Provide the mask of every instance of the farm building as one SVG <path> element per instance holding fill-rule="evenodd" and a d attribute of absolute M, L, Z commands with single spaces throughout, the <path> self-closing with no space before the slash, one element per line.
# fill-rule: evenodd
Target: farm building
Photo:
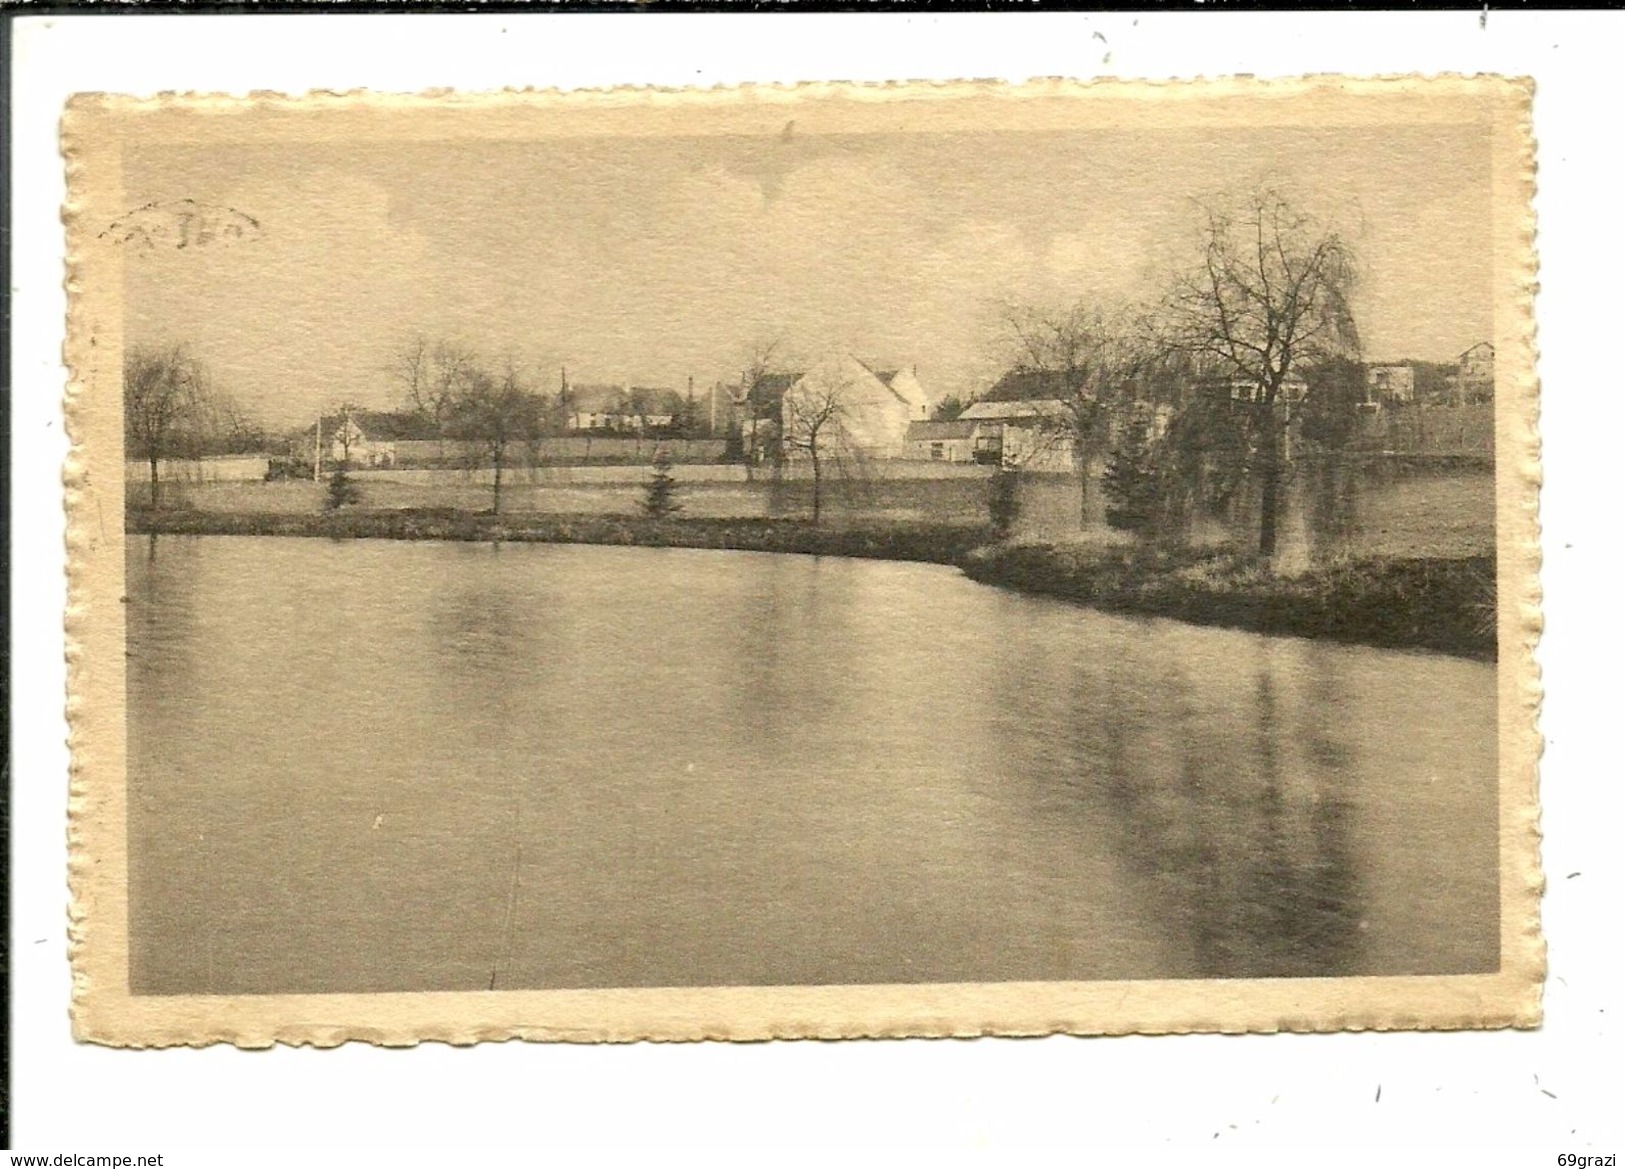
<path fill-rule="evenodd" d="M 912 369 L 878 370 L 848 354 L 825 359 L 798 376 L 784 391 L 778 411 L 787 455 L 794 458 L 806 453 L 815 431 L 820 451 L 858 458 L 903 458 L 909 453 L 908 429 L 911 423 L 927 421 L 932 404 Z"/>
<path fill-rule="evenodd" d="M 565 391 L 567 403 L 566 428 L 572 431 L 611 431 L 621 433 L 635 433 L 670 427 L 685 410 L 685 398 L 675 390 L 653 387 L 581 384 L 568 386 Z"/>
<path fill-rule="evenodd" d="M 397 462 L 397 444 L 434 439 L 433 421 L 415 413 L 353 410 L 324 416 L 304 432 L 304 456 L 314 463 L 318 444 L 322 464 L 333 464 L 346 461 L 353 467 L 391 467 Z"/>
<path fill-rule="evenodd" d="M 909 423 L 907 433 L 907 458 L 937 462 L 960 463 L 977 463 L 977 438 L 985 428 L 994 433 L 999 429 L 998 424 L 988 424 L 974 420 L 961 420 L 951 421 L 915 421 Z"/>
<path fill-rule="evenodd" d="M 1064 401 L 1052 398 L 1017 400 L 984 400 L 973 403 L 960 414 L 960 421 L 980 424 L 976 441 L 976 461 L 1036 471 L 1071 471 L 1073 467 L 1073 440 L 1070 424 L 1071 413 Z"/>

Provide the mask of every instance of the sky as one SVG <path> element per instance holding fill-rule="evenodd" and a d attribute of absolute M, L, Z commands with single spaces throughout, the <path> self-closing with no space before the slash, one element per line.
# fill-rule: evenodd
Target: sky
<path fill-rule="evenodd" d="M 773 340 L 798 363 L 844 349 L 880 367 L 913 367 L 932 394 L 974 394 L 997 378 L 1012 352 L 999 330 L 1000 306 L 1141 298 L 1198 255 L 1199 201 L 1275 183 L 1352 239 L 1360 264 L 1355 317 L 1369 360 L 1448 360 L 1492 332 L 1490 138 L 1475 125 L 1430 125 L 807 135 L 790 126 L 772 135 L 477 142 L 309 143 L 128 147 L 123 164 L 127 204 L 189 199 L 253 216 L 259 235 L 226 246 L 129 250 L 126 265 L 126 343 L 186 341 L 221 385 L 270 426 L 293 426 L 342 401 L 384 407 L 403 400 L 390 360 L 412 333 L 453 340 L 502 361 L 512 356 L 546 389 L 557 388 L 562 367 L 572 381 L 704 387 L 736 378 L 750 347 Z"/>

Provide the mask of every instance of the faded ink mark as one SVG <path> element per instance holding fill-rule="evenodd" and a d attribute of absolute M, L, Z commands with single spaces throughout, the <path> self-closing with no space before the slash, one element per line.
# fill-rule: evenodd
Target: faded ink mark
<path fill-rule="evenodd" d="M 516 849 L 501 932 L 500 952 L 498 959 L 494 962 L 489 980 L 488 989 L 494 991 L 497 987 L 499 972 L 511 960 L 512 954 L 514 916 L 517 898 L 522 857 L 522 844 L 518 844 Z"/>
<path fill-rule="evenodd" d="M 187 198 L 149 203 L 126 213 L 101 233 L 98 238 L 146 251 L 228 246 L 257 239 L 262 231 L 260 221 L 232 207 L 206 204 Z"/>

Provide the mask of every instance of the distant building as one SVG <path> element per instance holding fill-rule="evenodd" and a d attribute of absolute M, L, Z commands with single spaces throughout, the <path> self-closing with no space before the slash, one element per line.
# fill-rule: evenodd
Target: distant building
<path fill-rule="evenodd" d="M 1416 396 L 1416 370 L 1411 364 L 1375 364 L 1365 367 L 1365 405 L 1372 406 L 1412 402 Z"/>
<path fill-rule="evenodd" d="M 960 414 L 960 420 L 981 424 L 974 442 L 974 461 L 1038 471 L 1069 471 L 1074 469 L 1072 411 L 1064 400 L 1054 398 L 1021 400 L 984 400 L 972 403 Z"/>
<path fill-rule="evenodd" d="M 314 462 L 319 437 L 321 450 L 320 459 L 325 465 L 347 461 L 353 467 L 392 467 L 396 464 L 398 443 L 433 439 L 437 435 L 432 421 L 417 413 L 354 410 L 324 416 L 304 432 L 304 456 Z"/>
<path fill-rule="evenodd" d="M 990 387 L 978 396 L 981 403 L 1064 399 L 1072 396 L 1063 374 L 1059 371 L 1016 368 L 1006 372 Z"/>
<path fill-rule="evenodd" d="M 797 434 L 806 432 L 806 418 L 817 415 L 823 405 L 833 403 L 836 408 L 820 438 L 820 449 L 859 458 L 901 458 L 909 454 L 908 431 L 910 423 L 928 420 L 932 402 L 912 369 L 877 369 L 849 354 L 827 357 L 793 379 L 780 395 L 778 418 L 788 457 L 799 457 Z"/>
<path fill-rule="evenodd" d="M 1495 370 L 1495 353 L 1493 345 L 1488 342 L 1481 342 L 1466 350 L 1459 356 L 1452 389 L 1457 404 L 1476 404 L 1492 401 L 1494 396 Z"/>
<path fill-rule="evenodd" d="M 568 405 L 564 422 L 569 431 L 611 431 L 635 434 L 668 427 L 684 412 L 685 400 L 681 394 L 671 389 L 635 386 L 582 384 L 567 386 L 565 392 Z"/>
<path fill-rule="evenodd" d="M 1038 421 L 1064 422 L 1072 415 L 1066 401 L 1053 398 L 1018 400 L 980 400 L 972 403 L 961 412 L 960 419 L 1028 423 Z"/>
<path fill-rule="evenodd" d="M 962 419 L 952 421 L 914 421 L 909 423 L 906 435 L 908 457 L 913 459 L 951 463 L 977 463 L 977 438 L 985 431 L 991 435 L 998 435 L 1002 427 L 999 423 Z"/>
<path fill-rule="evenodd" d="M 1281 385 L 1276 399 L 1278 404 L 1293 405 L 1307 398 L 1308 384 L 1305 378 L 1295 371 L 1289 371 Z M 1231 401 L 1253 403 L 1262 401 L 1264 388 L 1252 379 L 1236 377 L 1225 381 Z"/>

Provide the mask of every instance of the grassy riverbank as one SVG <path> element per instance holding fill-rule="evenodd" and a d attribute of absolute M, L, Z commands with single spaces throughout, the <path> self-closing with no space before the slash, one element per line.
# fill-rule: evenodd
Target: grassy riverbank
<path fill-rule="evenodd" d="M 1429 649 L 1484 660 L 1496 657 L 1495 567 L 1492 555 L 1449 557 L 1369 557 L 1342 560 L 1292 575 L 1276 575 L 1253 559 L 1226 552 L 1075 545 L 1017 544 L 978 549 L 961 566 L 971 579 L 1072 601 L 1107 610 L 1168 617 L 1190 622 L 1388 647 Z"/>
<path fill-rule="evenodd" d="M 637 516 L 536 514 L 495 516 L 447 509 L 365 510 L 313 513 L 237 513 L 131 508 L 126 527 L 133 533 L 532 542 L 764 551 L 936 563 L 957 566 L 974 580 L 1123 613 L 1175 618 L 1187 622 L 1398 648 L 1424 648 L 1489 661 L 1496 655 L 1494 558 L 1490 555 L 1408 557 L 1379 555 L 1346 558 L 1293 575 L 1277 575 L 1249 557 L 1226 551 L 1073 543 L 995 543 L 986 524 L 888 519 L 822 525 L 798 518 L 691 518 L 655 520 Z"/>
<path fill-rule="evenodd" d="M 304 514 L 251 514 L 196 511 L 130 511 L 127 526 L 130 532 L 207 535 L 240 535 L 562 543 L 780 552 L 950 564 L 962 563 L 973 549 L 990 541 L 990 529 L 981 524 L 892 521 L 819 526 L 797 518 L 689 518 L 660 520 L 613 514 L 496 516 L 445 509 L 378 511 L 349 510 Z"/>

